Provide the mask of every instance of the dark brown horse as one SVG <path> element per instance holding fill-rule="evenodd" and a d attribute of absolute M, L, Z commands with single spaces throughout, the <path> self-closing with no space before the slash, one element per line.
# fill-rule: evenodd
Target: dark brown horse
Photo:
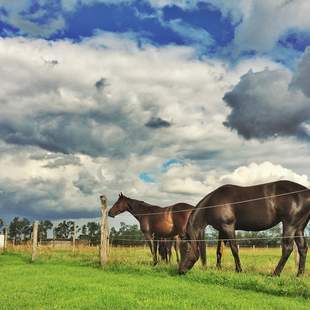
<path fill-rule="evenodd" d="M 181 243 L 181 261 L 179 265 L 179 273 L 182 274 L 191 269 L 197 260 L 199 251 L 196 241 L 199 237 L 200 232 L 205 230 L 206 225 L 210 225 L 219 230 L 220 238 L 228 239 L 235 262 L 236 272 L 242 271 L 239 257 L 237 244 L 235 238 L 235 230 L 258 231 L 269 229 L 281 222 L 283 226 L 282 247 L 282 255 L 278 264 L 272 275 L 279 275 L 283 269 L 285 264 L 293 249 L 294 239 L 297 246 L 300 258 L 297 276 L 304 274 L 307 249 L 307 244 L 304 235 L 304 230 L 310 218 L 310 190 L 299 184 L 288 181 L 280 181 L 270 183 L 253 186 L 245 187 L 230 185 L 225 185 L 220 187 L 202 199 L 192 213 L 188 222 L 187 231 L 185 241 Z"/>
<path fill-rule="evenodd" d="M 164 208 L 146 203 L 146 202 L 133 199 L 120 194 L 118 200 L 109 211 L 108 214 L 111 218 L 126 211 L 132 214 L 140 223 L 140 228 L 143 233 L 145 238 L 148 242 L 153 258 L 154 265 L 158 263 L 157 254 L 158 242 L 159 238 L 172 238 L 178 235 L 180 236 L 185 234 L 188 219 L 194 207 L 191 205 L 184 203 L 178 203 Z M 206 248 L 205 241 L 199 241 L 199 255 L 204 265 L 206 261 Z M 204 231 L 199 234 L 199 240 L 204 240 Z M 178 250 L 176 249 L 177 260 L 179 260 L 178 254 Z"/>

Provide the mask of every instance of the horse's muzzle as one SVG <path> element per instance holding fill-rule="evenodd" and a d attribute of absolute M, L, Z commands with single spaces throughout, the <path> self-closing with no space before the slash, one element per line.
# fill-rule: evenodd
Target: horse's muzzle
<path fill-rule="evenodd" d="M 179 269 L 178 274 L 181 275 L 185 275 L 186 273 L 186 271 L 182 270 Z"/>
<path fill-rule="evenodd" d="M 114 215 L 109 211 L 108 214 L 108 216 L 114 218 L 116 216 Z"/>

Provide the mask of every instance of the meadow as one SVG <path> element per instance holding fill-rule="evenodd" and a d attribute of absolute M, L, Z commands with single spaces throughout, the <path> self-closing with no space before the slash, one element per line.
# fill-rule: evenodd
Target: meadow
<path fill-rule="evenodd" d="M 162 262 L 156 267 L 151 266 L 151 257 L 147 249 L 143 247 L 120 247 L 111 249 L 108 266 L 100 268 L 98 264 L 98 250 L 94 248 L 79 248 L 74 255 L 70 249 L 54 249 L 41 246 L 36 263 L 30 263 L 30 253 L 28 248 L 20 248 L 10 249 L 6 254 L 0 254 L 0 309 L 162 309 L 166 308 L 179 309 L 310 309 L 310 264 L 308 260 L 306 275 L 300 279 L 295 277 L 296 270 L 293 254 L 289 260 L 281 277 L 274 278 L 270 275 L 277 262 L 281 252 L 280 248 L 272 249 L 262 249 L 240 248 L 240 254 L 244 272 L 240 274 L 235 274 L 233 260 L 229 249 L 225 248 L 223 260 L 223 269 L 218 271 L 215 267 L 215 248 L 208 248 L 208 269 L 203 269 L 199 262 L 195 265 L 194 269 L 184 276 L 178 276 L 175 261 L 168 265 Z"/>

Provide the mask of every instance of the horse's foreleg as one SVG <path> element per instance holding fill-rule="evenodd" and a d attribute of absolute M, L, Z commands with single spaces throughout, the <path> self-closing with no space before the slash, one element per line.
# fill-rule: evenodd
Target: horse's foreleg
<path fill-rule="evenodd" d="M 155 239 L 158 237 L 154 236 L 153 243 L 153 264 L 154 266 L 157 265 L 158 261 L 157 255 L 158 245 L 158 240 Z"/>
<path fill-rule="evenodd" d="M 151 235 L 152 234 L 146 233 L 145 232 L 144 236 L 147 241 L 148 244 L 151 252 L 151 254 L 153 258 L 153 263 L 154 261 L 154 250 L 153 252 L 154 244 L 153 239 Z"/>
<path fill-rule="evenodd" d="M 199 248 L 199 252 L 201 261 L 203 266 L 206 266 L 207 264 L 206 246 L 205 235 L 205 231 L 204 229 L 199 233 L 198 237 L 199 241 L 198 240 Z"/>
<path fill-rule="evenodd" d="M 171 261 L 172 248 L 172 244 L 170 243 L 169 242 L 168 255 L 168 263 L 172 262 Z"/>
<path fill-rule="evenodd" d="M 293 250 L 294 238 L 294 237 L 296 230 L 293 226 L 290 226 L 283 224 L 283 230 L 282 249 L 282 255 L 280 259 L 278 264 L 273 273 L 274 276 L 279 276 L 283 269 L 289 257 Z"/>

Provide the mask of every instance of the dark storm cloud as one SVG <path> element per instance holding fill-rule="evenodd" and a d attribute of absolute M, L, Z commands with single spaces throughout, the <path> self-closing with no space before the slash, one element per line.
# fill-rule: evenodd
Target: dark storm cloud
<path fill-rule="evenodd" d="M 10 218 L 15 215 L 28 217 L 34 219 L 54 219 L 71 218 L 94 217 L 98 215 L 98 211 L 89 209 L 89 206 L 84 206 L 80 203 L 76 202 L 76 205 L 66 201 L 65 197 L 66 185 L 64 181 L 53 181 L 36 178 L 25 181 L 14 182 L 8 179 L 4 179 L 0 180 L 0 213 L 3 217 Z"/>
<path fill-rule="evenodd" d="M 98 110 L 90 110 L 82 113 L 44 113 L 21 117 L 17 120 L 13 118 L 3 117 L 0 120 L 0 137 L 6 142 L 11 144 L 37 146 L 45 150 L 56 153 L 71 154 L 80 153 L 95 157 L 106 155 L 120 157 L 125 156 L 127 149 L 127 145 L 125 139 L 126 135 L 140 136 L 144 134 L 141 130 L 139 132 L 132 123 L 128 116 L 119 111 L 110 112 L 106 114 Z M 139 148 L 135 148 L 135 152 L 139 152 Z"/>
<path fill-rule="evenodd" d="M 145 126 L 153 129 L 164 128 L 170 127 L 171 125 L 171 123 L 159 117 L 151 117 L 149 121 L 145 124 Z"/>
<path fill-rule="evenodd" d="M 182 156 L 187 159 L 198 161 L 213 160 L 213 159 L 217 160 L 219 158 L 221 151 L 217 150 L 208 150 L 196 148 L 194 149 L 186 150 L 182 152 Z"/>
<path fill-rule="evenodd" d="M 307 124 L 310 120 L 310 100 L 303 95 L 298 88 L 302 86 L 295 82 L 295 88 L 290 86 L 291 80 L 291 76 L 288 72 L 279 70 L 273 71 L 265 70 L 257 73 L 249 72 L 242 77 L 240 81 L 231 91 L 226 93 L 223 99 L 231 109 L 231 111 L 224 124 L 228 127 L 235 130 L 246 139 L 256 138 L 260 139 L 264 139 L 276 136 L 296 136 L 305 138 L 309 138 L 307 131 Z"/>
<path fill-rule="evenodd" d="M 103 90 L 107 85 L 107 80 L 104 78 L 99 79 L 97 82 L 96 80 L 95 86 L 97 89 L 98 90 Z"/>
<path fill-rule="evenodd" d="M 24 122 L 16 122 L 12 120 L 1 121 L 0 126 L 0 132 L 3 140 L 4 140 L 8 143 L 22 145 L 35 145 L 52 152 L 60 152 L 66 154 L 74 153 L 78 152 L 90 155 L 97 156 L 105 152 L 106 149 L 101 137 L 97 136 L 95 131 L 94 124 L 86 117 L 78 115 L 70 115 L 66 114 L 60 115 L 47 115 L 37 117 L 35 119 L 27 118 L 22 121 Z"/>
<path fill-rule="evenodd" d="M 65 199 L 67 189 L 65 180 L 58 180 L 52 181 L 38 178 L 34 178 L 27 181 L 22 181 L 14 182 L 8 179 L 0 179 L 0 214 L 7 218 L 10 218 L 14 216 L 24 216 L 33 219 L 50 219 L 81 218 L 94 217 L 98 216 L 98 210 L 95 208 L 89 208 L 89 204 L 85 205 L 85 202 L 79 201 L 79 199 L 69 201 Z"/>

